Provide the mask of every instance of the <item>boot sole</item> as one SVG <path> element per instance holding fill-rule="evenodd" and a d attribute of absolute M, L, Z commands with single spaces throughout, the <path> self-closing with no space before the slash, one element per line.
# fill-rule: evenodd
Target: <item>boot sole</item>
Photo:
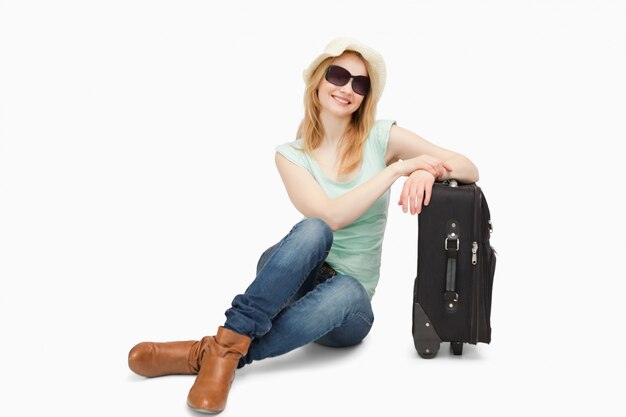
<path fill-rule="evenodd" d="M 220 410 L 214 411 L 216 410 L 210 410 L 192 407 L 188 402 L 188 407 L 197 412 L 205 414 L 217 414 L 222 412 L 224 410 Z"/>

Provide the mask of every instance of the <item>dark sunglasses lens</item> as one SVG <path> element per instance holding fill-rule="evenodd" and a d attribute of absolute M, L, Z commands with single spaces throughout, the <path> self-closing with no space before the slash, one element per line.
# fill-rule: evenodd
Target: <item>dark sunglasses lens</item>
<path fill-rule="evenodd" d="M 339 86 L 343 86 L 347 84 L 352 76 L 349 71 L 344 68 L 339 66 L 332 65 L 328 67 L 326 74 L 326 80 L 332 84 Z M 370 86 L 370 79 L 366 76 L 353 76 L 352 86 L 354 93 L 365 96 L 369 92 Z"/>
<path fill-rule="evenodd" d="M 369 92 L 370 86 L 370 80 L 368 77 L 362 76 L 357 76 L 353 78 L 352 83 L 352 87 L 355 93 L 364 96 Z"/>
<path fill-rule="evenodd" d="M 351 75 L 347 70 L 341 67 L 337 66 L 331 65 L 328 69 L 326 73 L 326 80 L 332 84 L 339 86 L 343 86 L 343 85 L 347 84 L 350 79 Z"/>

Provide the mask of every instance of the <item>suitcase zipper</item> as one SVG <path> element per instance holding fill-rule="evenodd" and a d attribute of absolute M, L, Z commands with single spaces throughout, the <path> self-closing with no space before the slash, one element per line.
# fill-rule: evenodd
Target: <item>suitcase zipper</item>
<path fill-rule="evenodd" d="M 479 235 L 480 237 L 479 226 L 480 221 L 474 221 L 472 233 L 472 255 L 471 259 L 472 263 L 472 293 L 470 315 L 470 338 L 469 343 L 476 344 L 478 339 L 479 327 L 479 311 L 480 307 L 479 303 L 480 297 L 479 299 L 480 278 L 478 261 L 477 256 Z M 475 219 L 479 211 L 479 206 L 480 202 L 477 196 L 477 190 L 475 184 L 472 188 L 472 194 L 473 198 L 472 207 L 471 219 Z"/>
<path fill-rule="evenodd" d="M 473 241 L 472 244 L 472 265 L 476 265 L 477 263 L 477 259 L 478 243 L 475 241 Z"/>

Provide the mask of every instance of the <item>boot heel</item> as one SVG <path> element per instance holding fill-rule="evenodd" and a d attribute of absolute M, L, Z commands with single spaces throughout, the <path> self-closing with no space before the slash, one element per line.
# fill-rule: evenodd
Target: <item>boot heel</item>
<path fill-rule="evenodd" d="M 196 411 L 204 413 L 215 414 L 224 410 L 227 400 L 230 388 L 235 376 L 235 371 L 241 357 L 247 353 L 251 342 L 250 338 L 220 326 L 216 336 L 208 339 L 201 355 L 200 370 L 196 379 L 188 394 L 187 403 L 189 407 Z"/>

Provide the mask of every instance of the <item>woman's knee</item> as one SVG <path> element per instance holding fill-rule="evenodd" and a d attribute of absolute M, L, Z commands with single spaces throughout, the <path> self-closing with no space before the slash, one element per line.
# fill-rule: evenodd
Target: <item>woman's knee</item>
<path fill-rule="evenodd" d="M 358 317 L 371 327 L 374 316 L 369 295 L 361 283 L 351 276 L 343 275 L 337 275 L 322 283 L 326 288 L 320 307 L 321 310 L 326 312 L 328 315 L 347 322 L 353 318 Z"/>
<path fill-rule="evenodd" d="M 306 218 L 299 222 L 293 229 L 304 235 L 310 242 L 319 242 L 321 245 L 329 250 L 332 245 L 333 235 L 331 228 L 322 220 L 318 218 Z"/>
<path fill-rule="evenodd" d="M 346 347 L 359 344 L 369 334 L 374 321 L 374 317 L 370 302 L 366 292 L 361 292 L 362 285 L 352 277 L 340 276 L 340 285 L 345 292 L 343 298 L 342 305 L 335 305 L 335 307 L 341 309 L 341 314 L 343 317 L 343 322 L 338 326 L 317 340 L 316 343 L 330 347 Z"/>
<path fill-rule="evenodd" d="M 332 277 L 333 293 L 337 298 L 342 298 L 341 303 L 346 305 L 365 306 L 371 311 L 371 305 L 369 296 L 363 285 L 358 280 L 351 276 L 347 275 L 337 275 Z"/>
<path fill-rule="evenodd" d="M 373 323 L 371 323 L 361 317 L 354 317 L 350 322 L 331 331 L 314 342 L 323 346 L 337 348 L 341 348 L 353 346 L 360 344 L 370 332 Z"/>
<path fill-rule="evenodd" d="M 333 236 L 332 231 L 328 225 L 322 220 L 318 218 L 306 218 L 296 224 L 286 236 L 279 242 L 264 251 L 257 262 L 257 274 L 271 257 L 289 237 L 296 238 L 298 242 L 297 246 L 303 250 L 308 251 L 316 249 L 321 249 L 326 255 L 332 246 Z"/>
<path fill-rule="evenodd" d="M 288 247 L 295 253 L 303 254 L 308 259 L 309 256 L 320 262 L 327 256 L 331 248 L 333 240 L 333 235 L 329 226 L 323 221 L 317 218 L 308 218 L 301 221 L 295 225 L 285 239 L 285 243 L 289 243 Z"/>

